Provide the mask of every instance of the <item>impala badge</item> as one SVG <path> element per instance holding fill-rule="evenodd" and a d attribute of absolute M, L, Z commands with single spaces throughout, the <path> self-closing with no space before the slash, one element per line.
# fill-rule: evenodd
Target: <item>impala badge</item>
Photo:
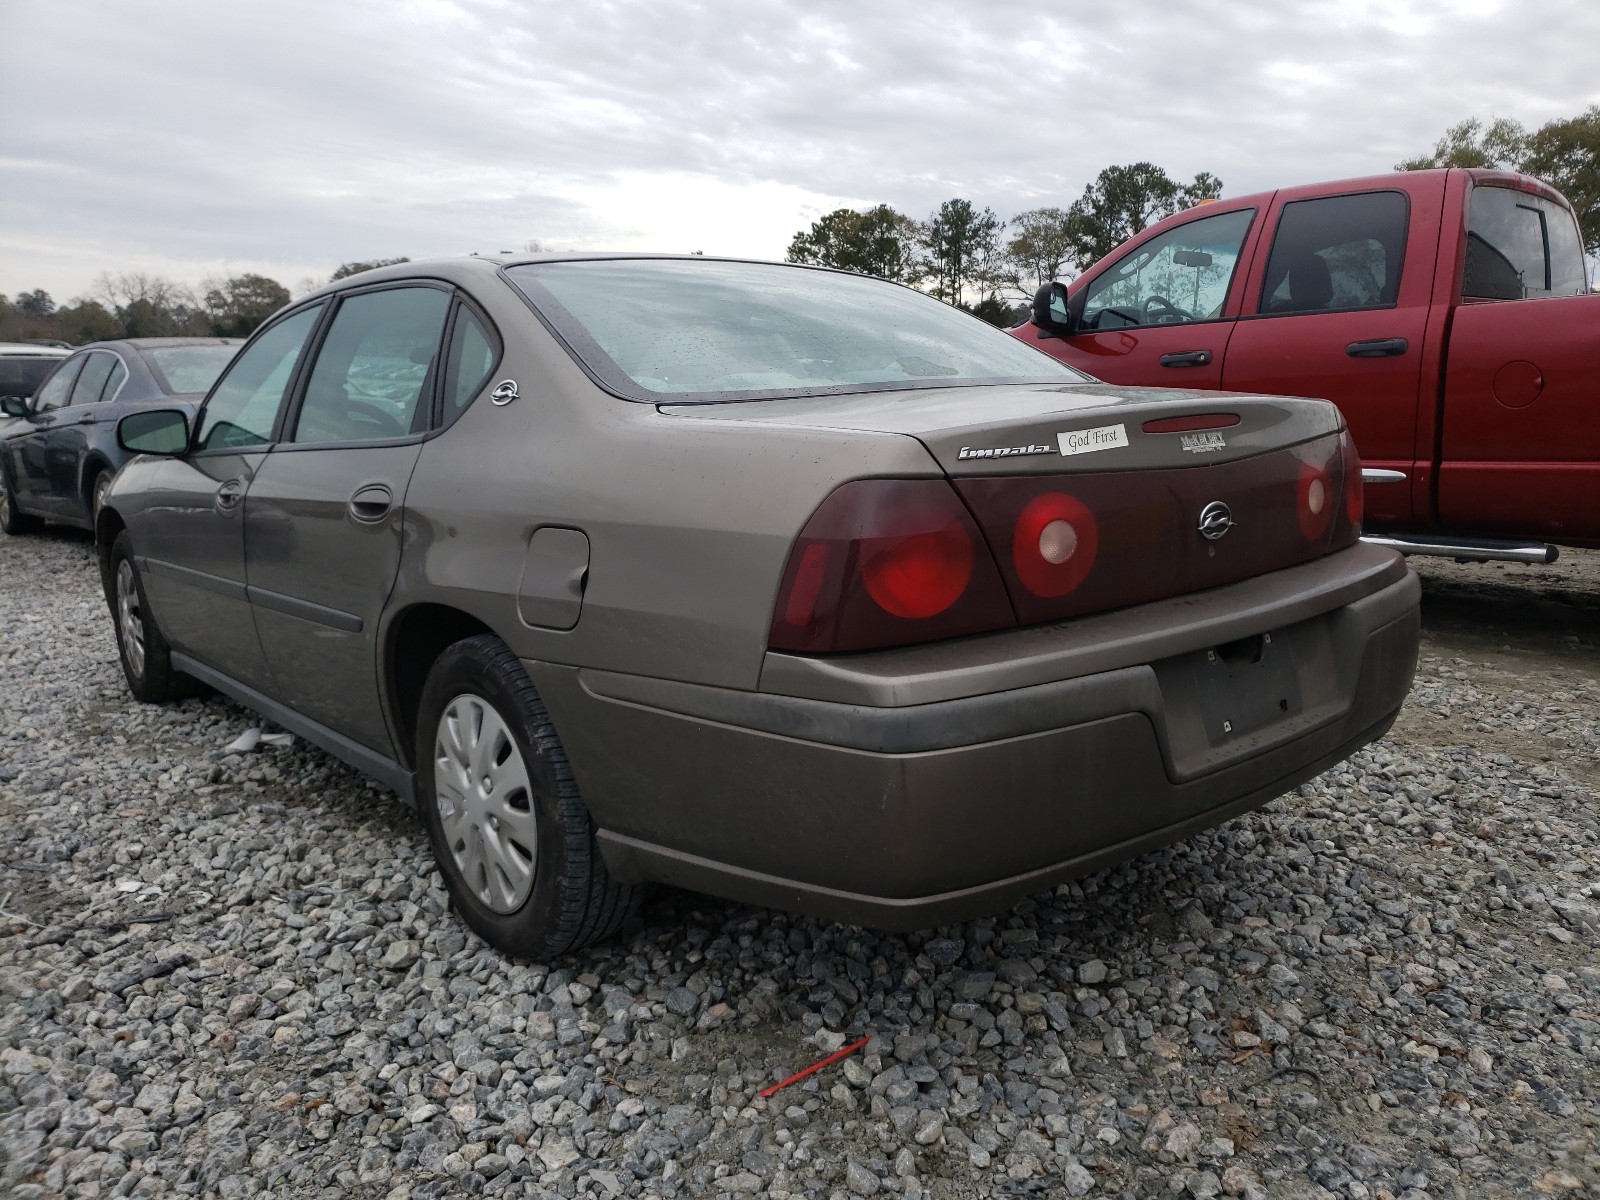
<path fill-rule="evenodd" d="M 507 379 L 500 382 L 491 393 L 491 402 L 496 406 L 504 406 L 518 398 L 519 392 L 517 383 L 513 380 Z"/>
<path fill-rule="evenodd" d="M 1221 501 L 1214 501 L 1207 504 L 1201 511 L 1198 524 L 1198 532 L 1208 540 L 1214 541 L 1223 537 L 1235 526 L 1229 507 Z"/>

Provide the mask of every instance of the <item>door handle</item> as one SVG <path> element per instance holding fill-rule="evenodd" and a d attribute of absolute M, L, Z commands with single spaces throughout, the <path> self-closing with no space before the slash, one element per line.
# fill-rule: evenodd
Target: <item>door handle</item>
<path fill-rule="evenodd" d="M 246 487 L 245 480 L 241 477 L 228 480 L 217 489 L 215 496 L 215 504 L 219 510 L 229 511 L 237 507 L 244 497 Z"/>
<path fill-rule="evenodd" d="M 95 423 L 99 420 L 97 416 L 90 414 L 77 419 L 74 423 L 80 425 L 86 425 Z"/>
<path fill-rule="evenodd" d="M 1346 347 L 1347 355 L 1354 358 L 1378 358 L 1404 355 L 1408 349 L 1408 339 L 1401 337 L 1359 341 L 1350 343 Z"/>
<path fill-rule="evenodd" d="M 1158 361 L 1161 366 L 1177 368 L 1200 367 L 1209 365 L 1212 361 L 1212 353 L 1208 350 L 1197 350 L 1195 351 L 1170 353 L 1161 356 Z"/>
<path fill-rule="evenodd" d="M 380 484 L 371 484 L 358 489 L 351 497 L 348 506 L 348 510 L 352 518 L 359 522 L 371 524 L 383 521 L 391 510 L 393 502 L 392 494 L 389 488 Z"/>

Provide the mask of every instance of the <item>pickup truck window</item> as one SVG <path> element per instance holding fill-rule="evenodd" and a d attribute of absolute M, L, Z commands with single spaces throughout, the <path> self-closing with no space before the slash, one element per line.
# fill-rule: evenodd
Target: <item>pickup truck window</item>
<path fill-rule="evenodd" d="M 1581 241 L 1571 212 L 1534 194 L 1502 187 L 1480 186 L 1472 190 L 1462 291 L 1464 297 L 1508 300 L 1583 294 L 1587 289 Z"/>
<path fill-rule="evenodd" d="M 1408 222 L 1408 202 L 1401 192 L 1381 191 L 1294 201 L 1285 205 L 1275 234 L 1264 282 L 1260 312 L 1266 315 L 1369 309 L 1394 306 L 1397 298 Z"/>
<path fill-rule="evenodd" d="M 1219 318 L 1244 240 L 1256 211 L 1244 209 L 1201 218 L 1174 228 L 1134 249 L 1095 278 L 1085 290 L 1081 326 L 1088 329 L 1114 329 L 1132 326 L 1182 324 Z"/>

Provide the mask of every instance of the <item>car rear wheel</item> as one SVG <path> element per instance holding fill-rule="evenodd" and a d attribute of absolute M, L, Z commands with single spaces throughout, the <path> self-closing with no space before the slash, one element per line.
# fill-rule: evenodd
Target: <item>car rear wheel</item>
<path fill-rule="evenodd" d="M 99 517 L 109 493 L 113 477 L 113 473 L 109 470 L 102 470 L 96 475 L 91 491 L 91 510 L 90 515 L 93 524 L 98 525 Z"/>
<path fill-rule="evenodd" d="M 0 480 L 0 530 L 9 535 L 17 535 L 34 531 L 43 524 L 39 519 L 23 512 L 19 509 L 9 485 Z"/>
<path fill-rule="evenodd" d="M 121 664 L 131 693 L 141 702 L 161 704 L 193 695 L 197 689 L 196 682 L 172 667 L 169 646 L 150 612 L 141 577 L 132 554 L 130 536 L 124 531 L 118 535 L 112 547 L 107 599 L 110 606 Z"/>
<path fill-rule="evenodd" d="M 559 739 L 534 686 L 515 655 L 499 638 L 484 634 L 450 646 L 433 665 L 424 687 L 417 724 L 418 800 L 437 861 L 458 912 L 475 932 L 504 952 L 531 958 L 547 958 L 604 938 L 617 931 L 635 907 L 641 889 L 612 882 L 599 853 L 592 820 L 581 799 Z"/>

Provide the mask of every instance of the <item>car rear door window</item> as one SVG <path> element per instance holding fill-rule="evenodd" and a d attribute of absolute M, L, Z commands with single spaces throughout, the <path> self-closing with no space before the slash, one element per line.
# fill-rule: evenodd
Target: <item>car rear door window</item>
<path fill-rule="evenodd" d="M 79 375 L 68 403 L 72 406 L 98 403 L 108 380 L 117 362 L 113 355 L 103 352 L 97 352 L 88 356 L 87 360 Z"/>
<path fill-rule="evenodd" d="M 1260 312 L 1278 315 L 1393 307 L 1398 296 L 1408 222 L 1408 201 L 1401 192 L 1379 191 L 1285 203 L 1274 238 L 1263 287 Z"/>
<path fill-rule="evenodd" d="M 1139 246 L 1094 279 L 1085 290 L 1081 326 L 1092 331 L 1132 326 L 1182 324 L 1219 318 L 1255 210 L 1249 209 L 1219 214 L 1183 224 Z"/>
<path fill-rule="evenodd" d="M 450 293 L 436 287 L 396 287 L 344 298 L 324 339 L 305 390 L 292 440 L 297 443 L 347 442 L 401 437 L 426 428 L 431 405 L 421 403 L 432 381 L 450 302 Z"/>
<path fill-rule="evenodd" d="M 199 450 L 234 449 L 269 444 L 278 412 L 306 342 L 322 311 L 320 304 L 290 315 L 261 335 L 240 354 L 214 389 L 203 411 L 197 445 Z"/>
<path fill-rule="evenodd" d="M 1517 299 L 1578 295 L 1588 290 L 1580 237 L 1572 214 L 1562 206 L 1534 194 L 1503 187 L 1475 186 L 1470 201 L 1462 293 L 1466 298 Z"/>

